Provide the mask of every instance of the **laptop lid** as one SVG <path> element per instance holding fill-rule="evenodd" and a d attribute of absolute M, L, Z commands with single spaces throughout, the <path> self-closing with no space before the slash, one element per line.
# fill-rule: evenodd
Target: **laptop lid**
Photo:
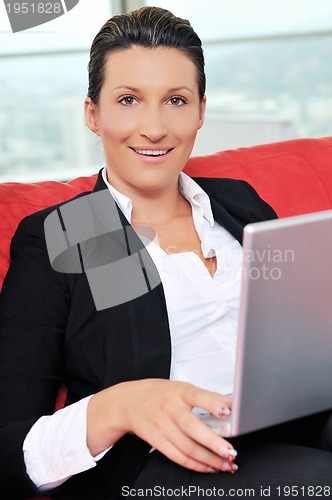
<path fill-rule="evenodd" d="M 332 210 L 250 224 L 244 230 L 244 253 L 236 368 L 231 425 L 226 424 L 221 432 L 225 435 L 239 435 L 332 408 Z"/>

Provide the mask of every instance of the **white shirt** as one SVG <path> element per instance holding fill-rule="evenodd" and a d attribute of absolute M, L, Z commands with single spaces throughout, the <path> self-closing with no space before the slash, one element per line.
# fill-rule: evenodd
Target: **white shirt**
<path fill-rule="evenodd" d="M 213 278 L 197 254 L 189 249 L 185 252 L 168 254 L 159 246 L 155 240 L 146 247 L 158 270 L 163 284 L 169 319 L 172 349 L 170 379 L 189 382 L 206 389 L 224 394 L 233 393 L 233 387 L 242 262 L 242 246 L 220 225 L 214 221 L 209 197 L 197 183 L 182 172 L 179 177 L 179 190 L 191 204 L 194 225 L 201 242 L 202 252 L 205 258 L 217 256 L 217 269 Z M 58 486 L 74 474 L 95 467 L 97 462 L 108 450 L 95 457 L 91 456 L 86 444 L 86 412 L 90 396 L 61 410 L 52 415 L 41 417 L 33 426 L 27 435 L 23 445 L 24 457 L 28 474 L 37 487 L 44 490 Z M 101 174 L 111 194 L 129 222 L 131 221 L 132 204 L 131 200 L 108 183 L 105 168 Z"/>

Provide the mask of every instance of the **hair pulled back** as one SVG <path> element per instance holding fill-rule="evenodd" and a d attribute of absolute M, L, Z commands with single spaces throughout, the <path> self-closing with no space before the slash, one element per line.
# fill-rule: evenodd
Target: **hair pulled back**
<path fill-rule="evenodd" d="M 188 21 L 177 17 L 168 10 L 157 7 L 150 7 L 146 6 L 126 14 L 116 15 L 109 19 L 102 27 L 94 39 L 90 51 L 90 59 L 88 67 L 89 79 L 88 96 L 97 105 L 104 80 L 106 58 L 110 52 L 129 48 L 133 46 L 139 46 L 151 49 L 162 47 L 176 48 L 184 53 L 190 58 L 197 68 L 197 77 L 200 101 L 202 101 L 205 93 L 206 81 L 204 67 L 204 58 L 201 40 L 193 29 Z"/>

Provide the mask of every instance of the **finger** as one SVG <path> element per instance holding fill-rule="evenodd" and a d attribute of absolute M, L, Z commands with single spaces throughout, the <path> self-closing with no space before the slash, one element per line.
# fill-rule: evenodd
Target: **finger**
<path fill-rule="evenodd" d="M 168 442 L 164 444 L 164 450 L 163 454 L 171 460 L 181 466 L 198 472 L 205 473 L 214 473 L 220 471 L 233 473 L 237 471 L 238 469 L 237 465 L 233 463 L 226 460 L 220 461 L 211 459 L 209 456 L 203 457 L 203 461 L 197 460 L 191 456 L 184 453 L 172 443 Z"/>
<path fill-rule="evenodd" d="M 183 433 L 177 426 L 170 422 L 167 426 L 167 431 L 166 435 L 162 437 L 158 436 L 158 444 L 154 447 L 157 449 L 171 460 L 182 466 L 198 472 L 213 472 L 217 471 L 234 472 L 237 470 L 237 466 L 227 459 L 221 457 L 193 440 Z"/>
<path fill-rule="evenodd" d="M 183 453 L 181 450 L 172 443 L 168 441 L 163 442 L 165 443 L 161 443 L 162 450 L 160 450 L 167 458 L 181 466 L 197 472 L 205 473 L 209 473 L 215 472 L 220 469 L 215 468 L 205 463 L 200 462 Z"/>
<path fill-rule="evenodd" d="M 192 407 L 198 407 L 208 411 L 210 413 L 219 418 L 223 418 L 230 415 L 232 406 L 232 398 L 228 396 L 224 396 L 217 393 L 204 390 L 193 385 L 187 384 L 186 390 L 184 395 L 186 403 Z"/>
<path fill-rule="evenodd" d="M 236 457 L 237 453 L 232 444 L 230 443 L 222 437 L 217 435 L 206 425 L 191 413 L 183 412 L 179 417 L 177 423 L 182 432 L 192 440 L 204 448 L 210 450 L 215 455 L 232 462 Z M 202 460 L 202 457 L 195 455 L 196 459 Z"/>
<path fill-rule="evenodd" d="M 145 425 L 142 429 L 142 432 L 137 432 L 137 435 L 150 444 L 154 448 L 171 460 L 179 465 L 198 472 L 212 472 L 211 467 L 206 463 L 200 462 L 191 457 L 181 449 L 183 446 L 183 434 L 170 418 L 166 423 L 164 420 L 162 427 L 151 425 L 150 424 L 148 433 L 146 433 L 147 428 Z"/>

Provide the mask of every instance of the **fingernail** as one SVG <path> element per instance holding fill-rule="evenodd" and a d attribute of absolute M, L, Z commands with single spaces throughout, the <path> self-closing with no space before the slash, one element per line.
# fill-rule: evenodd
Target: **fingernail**
<path fill-rule="evenodd" d="M 238 470 L 238 466 L 236 464 L 232 463 L 232 468 L 230 472 L 233 473 L 234 473 Z"/>
<path fill-rule="evenodd" d="M 238 470 L 238 466 L 236 464 L 227 462 L 224 464 L 223 471 L 227 472 L 234 473 Z"/>
<path fill-rule="evenodd" d="M 229 454 L 232 458 L 236 458 L 237 454 L 237 452 L 234 448 L 230 448 L 232 449 L 229 449 Z"/>
<path fill-rule="evenodd" d="M 217 407 L 216 412 L 219 415 L 217 416 L 224 417 L 229 416 L 231 413 L 230 409 L 227 407 Z"/>
<path fill-rule="evenodd" d="M 213 468 L 214 467 L 208 466 L 207 468 L 207 472 L 210 473 L 217 474 L 218 472 L 218 470 Z"/>
<path fill-rule="evenodd" d="M 223 445 L 221 445 L 219 449 L 220 455 L 225 458 L 227 458 L 231 460 L 234 460 L 237 455 L 237 451 L 236 450 L 232 448 L 228 448 L 227 446 Z"/>

